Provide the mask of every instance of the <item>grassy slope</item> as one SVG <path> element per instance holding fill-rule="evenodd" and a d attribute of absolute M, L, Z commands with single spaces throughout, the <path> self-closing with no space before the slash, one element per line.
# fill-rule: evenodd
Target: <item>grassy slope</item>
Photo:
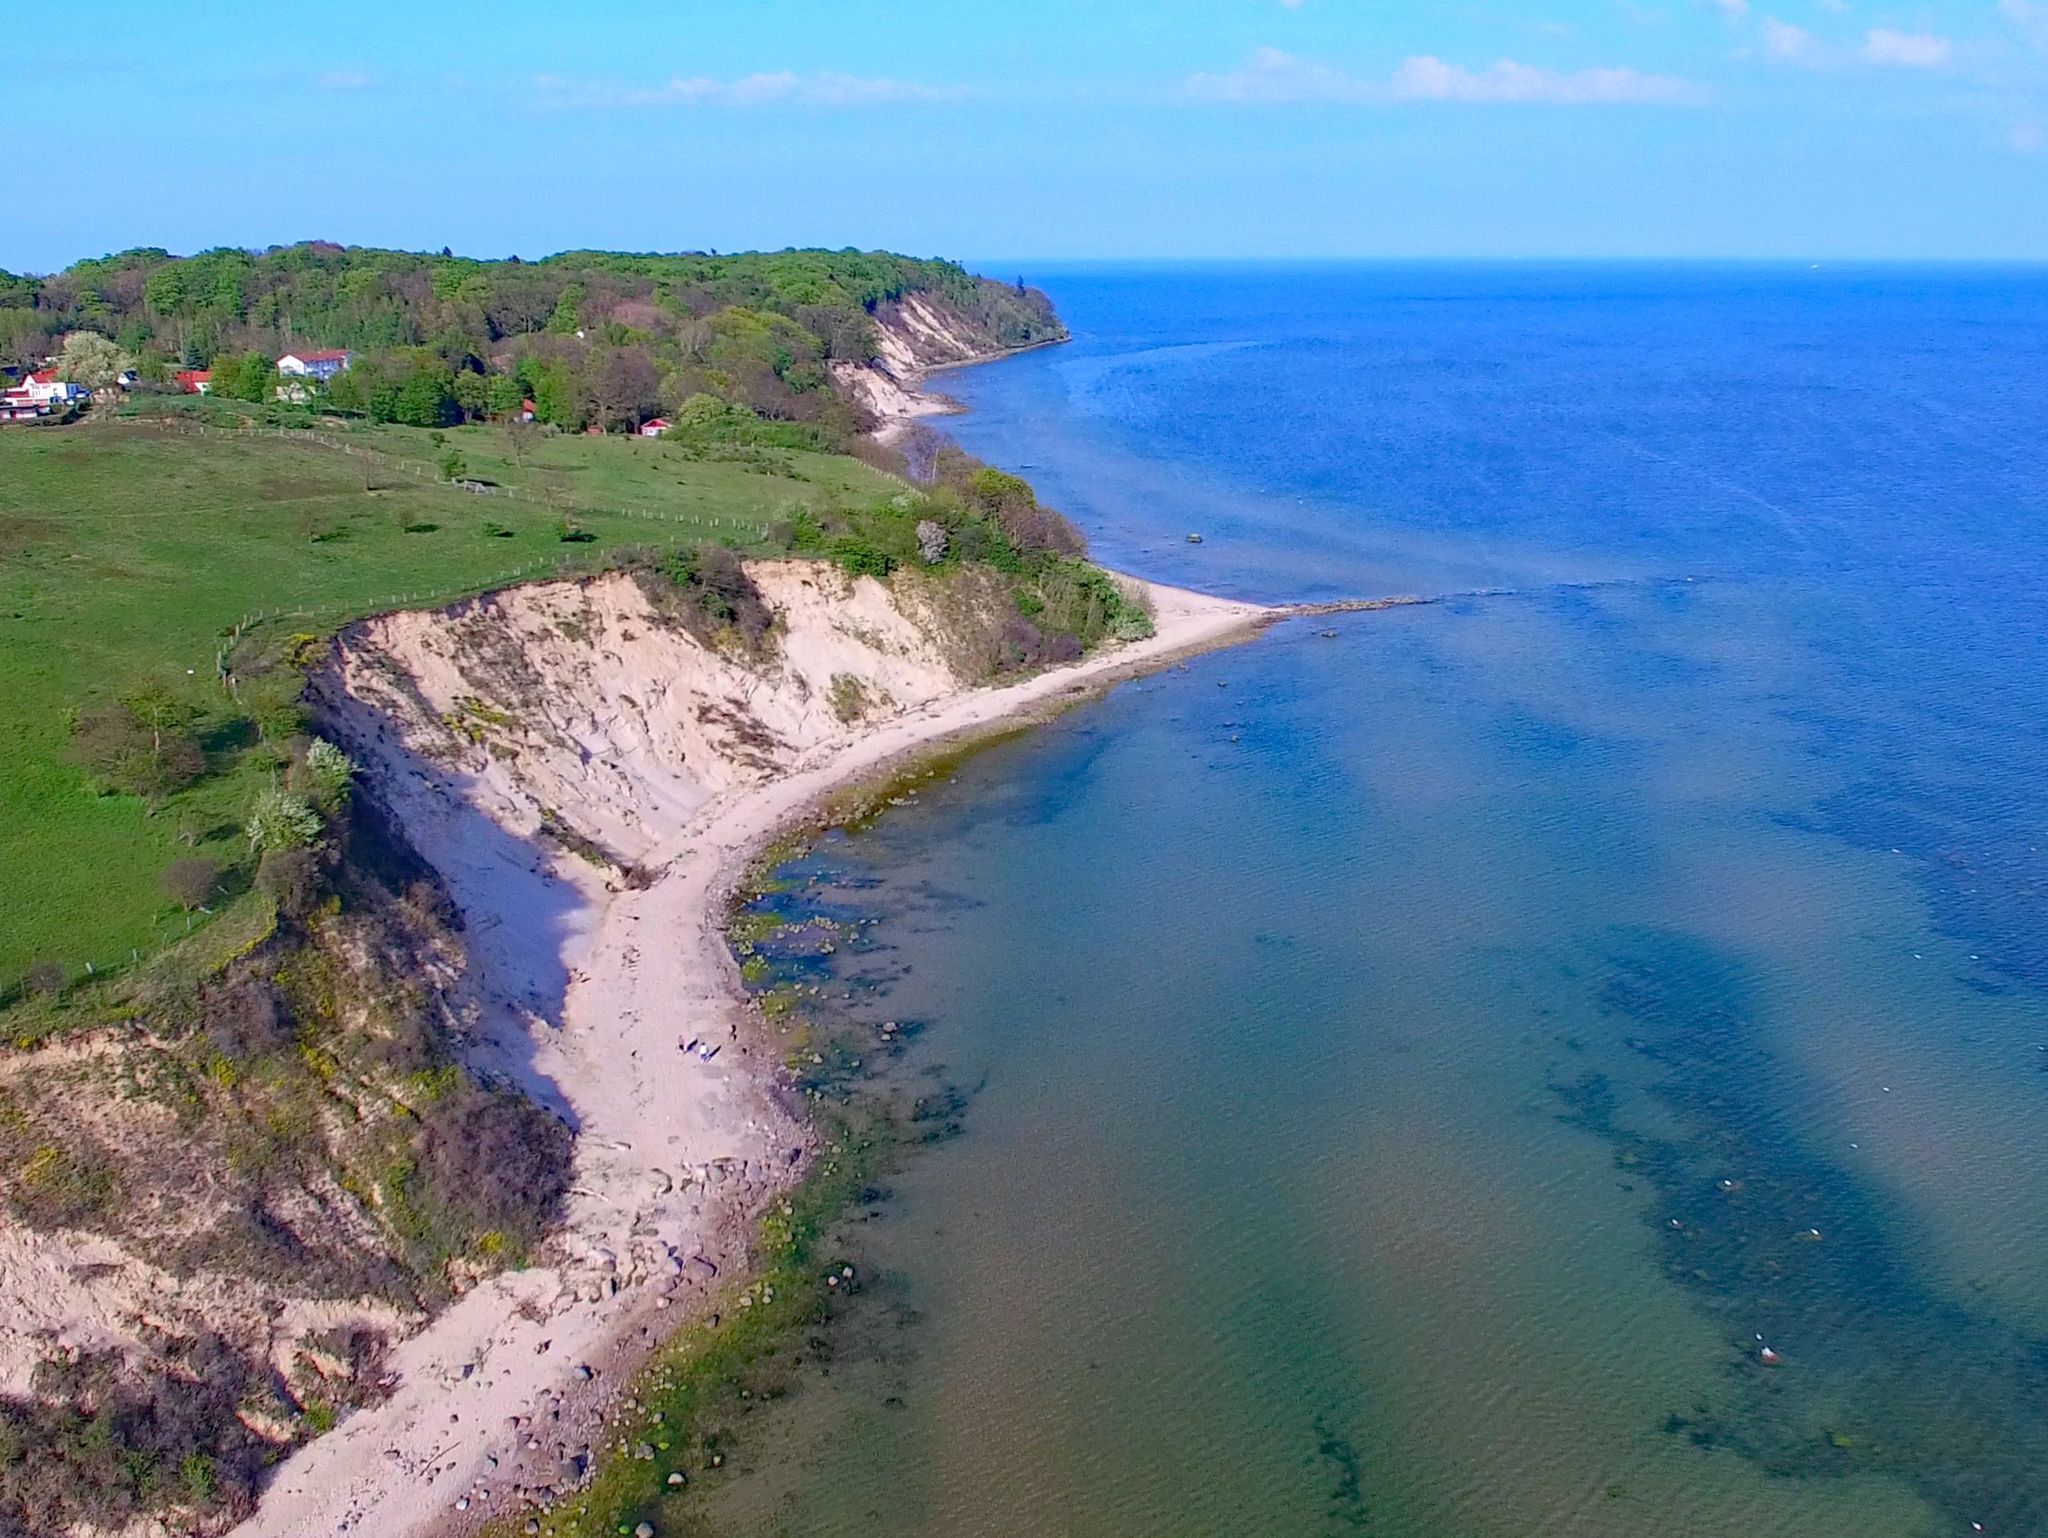
<path fill-rule="evenodd" d="M 193 852 L 225 862 L 241 859 L 240 815 L 269 771 L 219 730 L 209 777 L 151 817 L 135 798 L 92 795 L 81 772 L 63 762 L 70 712 L 146 679 L 177 685 L 225 726 L 229 706 L 213 677 L 222 633 L 248 614 L 279 608 L 308 611 L 272 623 L 273 630 L 322 631 L 370 611 L 442 601 L 507 583 L 565 557 L 589 561 L 618 546 L 714 536 L 744 543 L 789 504 L 872 493 L 890 484 L 853 459 L 776 451 L 753 463 L 695 462 L 661 442 L 557 437 L 538 441 L 517 466 L 505 434 L 482 426 L 448 430 L 446 448 L 414 428 L 359 429 L 347 438 L 377 453 L 360 459 L 300 438 L 178 434 L 117 421 L 66 430 L 0 429 L 0 914 L 0 989 L 37 958 L 108 968 L 185 933 L 186 921 L 158 888 L 163 866 Z M 402 466 L 430 467 L 449 446 L 462 452 L 470 474 L 525 488 L 549 504 L 466 493 L 409 478 Z M 555 524 L 567 512 L 595 541 L 563 545 Z M 204 830 L 196 851 L 179 841 L 180 828 Z M 487 536 L 485 522 L 500 524 L 511 537 Z"/>

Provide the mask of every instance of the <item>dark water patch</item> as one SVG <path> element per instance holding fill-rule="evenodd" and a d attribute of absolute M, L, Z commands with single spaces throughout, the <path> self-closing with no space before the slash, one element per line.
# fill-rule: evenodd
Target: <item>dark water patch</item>
<path fill-rule="evenodd" d="M 1737 963 L 1689 935 L 1637 930 L 1612 936 L 1597 991 L 1600 1008 L 1628 1025 L 1627 1046 L 1660 1072 L 1648 1094 L 1683 1130 L 1682 1136 L 1654 1136 L 1632 1127 L 1627 1096 L 1608 1075 L 1590 1071 L 1556 1087 L 1569 1122 L 1608 1141 L 1627 1182 L 1657 1193 L 1648 1220 L 1665 1273 L 1721 1325 L 1730 1345 L 1725 1379 L 1692 1404 L 1674 1410 L 1664 1429 L 1707 1451 L 1727 1449 L 1783 1477 L 1882 1475 L 1905 1480 L 1946 1517 L 1996 1533 L 2048 1532 L 2048 1342 L 2026 1336 L 1934 1290 L 1913 1262 L 1914 1240 L 1880 1196 L 1854 1175 L 1815 1153 L 1776 1097 L 1772 1056 L 1763 1045 L 1758 994 Z"/>
<path fill-rule="evenodd" d="M 1372 1531 L 1371 1517 L 1363 1493 L 1362 1462 L 1356 1446 L 1340 1428 L 1340 1422 L 1329 1413 L 1317 1415 L 1313 1424 L 1317 1458 L 1333 1482 L 1328 1498 L 1327 1531 L 1333 1534 L 1363 1534 Z"/>

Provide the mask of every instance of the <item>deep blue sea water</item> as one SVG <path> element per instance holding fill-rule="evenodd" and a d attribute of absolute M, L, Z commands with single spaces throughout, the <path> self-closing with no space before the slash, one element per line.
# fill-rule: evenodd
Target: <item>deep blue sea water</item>
<path fill-rule="evenodd" d="M 918 1153 L 845 1241 L 874 1284 L 835 1324 L 831 1366 L 749 1430 L 710 1516 L 732 1533 L 1674 1535 L 2048 1533 L 2048 272 L 1975 269 L 1372 266 L 1043 272 L 1076 340 L 946 380 L 971 411 L 947 425 L 976 454 L 1022 472 L 1087 530 L 1102 560 L 1161 580 L 1262 599 L 1462 593 L 1440 604 L 1305 623 L 1137 684 L 975 759 L 869 829 L 831 839 L 800 866 L 803 905 L 864 918 L 861 940 L 819 963 L 843 1024 L 915 1028 L 881 1073 L 964 1096 L 959 1135 Z"/>

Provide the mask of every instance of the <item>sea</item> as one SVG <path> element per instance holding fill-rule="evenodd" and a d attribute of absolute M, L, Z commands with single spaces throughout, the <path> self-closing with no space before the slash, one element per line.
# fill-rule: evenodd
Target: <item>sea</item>
<path fill-rule="evenodd" d="M 1163 582 L 1268 602 L 1415 596 L 1420 605 L 1284 622 L 956 763 L 881 818 L 830 837 L 788 868 L 787 910 L 837 923 L 848 942 L 791 959 L 819 1011 L 875 1049 L 861 1070 L 942 1112 L 834 1239 L 861 1282 L 805 1344 L 790 1378 L 736 1421 L 728 1464 L 698 1492 L 703 1530 L 743 1538 L 1537 1538 L 1878 1538 L 2048 1532 L 2048 270 L 1806 265 L 1376 265 L 1027 268 L 1072 325 L 1071 343 L 943 377 L 968 411 L 943 425 L 973 454 L 1023 475 L 1085 530 L 1100 561 Z"/>

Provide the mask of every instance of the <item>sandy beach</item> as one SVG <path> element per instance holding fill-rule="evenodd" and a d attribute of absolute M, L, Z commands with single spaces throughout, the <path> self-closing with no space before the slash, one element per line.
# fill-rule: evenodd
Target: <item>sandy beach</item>
<path fill-rule="evenodd" d="M 242 1538 L 463 1532 L 577 1477 L 592 1440 L 587 1428 L 653 1344 L 744 1269 L 753 1217 L 803 1171 L 808 1130 L 778 1099 L 776 1054 L 765 1043 L 722 931 L 731 896 L 758 851 L 843 788 L 899 769 L 935 747 L 1058 710 L 1115 682 L 1254 635 L 1276 611 L 1154 585 L 1157 634 L 1008 685 L 955 691 L 816 742 L 778 772 L 665 816 L 643 798 L 636 866 L 654 877 L 646 886 L 607 878 L 587 861 L 508 834 L 505 812 L 474 779 L 430 772 L 377 709 L 331 679 L 324 706 L 411 837 L 440 873 L 465 916 L 481 1010 L 480 1063 L 519 1080 L 578 1128 L 575 1179 L 562 1225 L 532 1266 L 482 1283 L 392 1352 L 395 1392 L 296 1454 L 279 1472 Z M 692 1041 L 717 1047 L 713 1059 L 680 1049 Z"/>

